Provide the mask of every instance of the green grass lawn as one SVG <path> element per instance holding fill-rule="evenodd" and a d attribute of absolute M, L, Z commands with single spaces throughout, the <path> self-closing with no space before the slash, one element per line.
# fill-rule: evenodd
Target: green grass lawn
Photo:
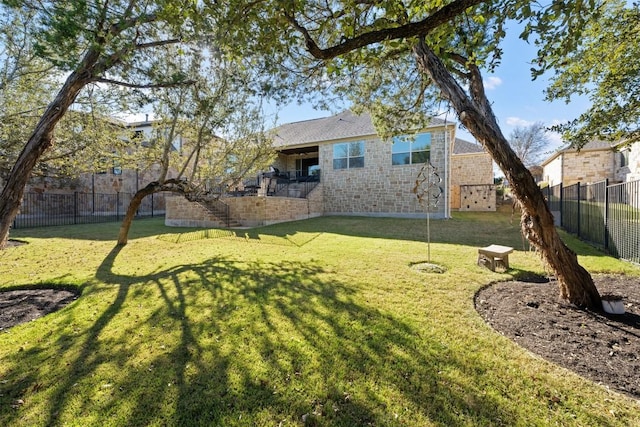
<path fill-rule="evenodd" d="M 531 273 L 545 273 L 541 261 L 522 241 L 516 219 L 502 213 L 458 213 L 452 220 L 431 222 L 431 261 L 447 268 L 443 274 L 416 271 L 410 266 L 427 261 L 425 220 L 343 217 L 328 217 L 239 231 L 165 228 L 159 219 L 135 221 L 128 246 L 114 249 L 118 224 L 85 225 L 14 231 L 12 237 L 29 243 L 0 252 L 0 289 L 47 284 L 78 288 L 83 295 L 64 309 L 40 319 L 0 332 L 0 426 L 75 426 L 215 426 L 274 426 L 317 425 L 337 426 L 616 425 L 640 425 L 640 405 L 547 362 L 521 348 L 488 327 L 473 309 L 474 292 L 489 283 Z M 607 257 L 588 246 L 566 237 L 589 271 L 639 273 L 637 267 Z M 477 247 L 492 243 L 514 246 L 509 273 L 494 273 L 476 265 Z"/>

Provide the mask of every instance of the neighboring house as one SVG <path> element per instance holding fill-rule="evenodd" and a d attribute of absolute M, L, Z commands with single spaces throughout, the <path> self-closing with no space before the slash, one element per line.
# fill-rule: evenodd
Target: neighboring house
<path fill-rule="evenodd" d="M 452 149 L 451 170 L 451 208 L 463 211 L 494 211 L 496 207 L 496 193 L 494 184 L 493 160 L 481 145 L 456 138 Z"/>
<path fill-rule="evenodd" d="M 640 143 L 631 144 L 633 145 L 621 147 L 615 155 L 615 163 L 616 167 L 615 172 L 615 180 L 622 182 L 628 182 L 640 180 Z"/>
<path fill-rule="evenodd" d="M 38 218 L 58 215 L 62 217 L 70 215 L 76 216 L 99 215 L 107 216 L 119 212 L 123 214 L 134 193 L 158 177 L 160 168 L 159 164 L 153 164 L 143 169 L 130 169 L 121 167 L 117 162 L 104 165 L 102 169 L 92 173 L 81 173 L 78 177 L 33 176 L 25 188 L 25 193 L 18 220 L 28 221 L 24 218 Z M 134 123 L 114 121 L 121 127 L 137 135 L 131 142 L 131 149 L 144 149 L 150 145 L 152 122 L 148 120 Z M 159 193 L 146 200 L 141 210 L 161 213 L 165 211 L 165 194 Z"/>
<path fill-rule="evenodd" d="M 293 178 L 319 177 L 321 185 L 317 190 L 323 193 L 323 215 L 356 215 L 410 217 L 424 217 L 428 208 L 420 204 L 413 189 L 421 169 L 430 161 L 441 181 L 432 191 L 430 211 L 435 219 L 449 216 L 449 190 L 450 144 L 455 134 L 455 124 L 434 118 L 429 126 L 410 139 L 395 138 L 393 142 L 379 139 L 369 115 L 356 115 L 349 111 L 345 111 L 330 117 L 285 124 L 277 128 L 274 143 L 278 156 L 275 167 Z"/>
<path fill-rule="evenodd" d="M 539 165 L 535 165 L 528 168 L 533 177 L 536 183 L 538 183 L 542 181 L 544 172 L 543 167 Z"/>
<path fill-rule="evenodd" d="M 640 148 L 637 144 L 617 150 L 617 144 L 603 141 L 594 141 L 588 143 L 578 151 L 572 148 L 563 149 L 556 152 L 541 164 L 543 168 L 543 179 L 551 187 L 562 183 L 565 187 L 576 183 L 587 184 L 599 182 L 607 179 L 612 183 L 640 179 Z"/>
<path fill-rule="evenodd" d="M 75 192 L 108 194 L 117 193 L 134 193 L 148 183 L 156 179 L 159 174 L 159 165 L 155 164 L 145 169 L 132 169 L 122 168 L 118 163 L 106 165 L 102 170 L 91 173 L 83 173 L 74 178 L 46 177 L 33 177 L 26 188 L 26 192 L 46 193 L 44 192 L 67 193 Z M 117 121 L 120 126 L 128 131 L 133 131 L 134 137 L 132 142 L 136 149 L 148 147 L 153 136 L 152 132 L 153 122 L 147 118 L 143 121 L 126 123 Z M 175 146 L 179 145 L 181 140 L 178 138 Z"/>

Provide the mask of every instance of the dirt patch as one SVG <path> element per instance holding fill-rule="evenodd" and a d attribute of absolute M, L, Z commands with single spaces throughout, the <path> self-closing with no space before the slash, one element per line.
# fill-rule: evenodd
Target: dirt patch
<path fill-rule="evenodd" d="M 6 246 L 7 248 L 19 246 L 27 244 L 27 242 L 22 241 L 13 239 L 9 239 Z"/>
<path fill-rule="evenodd" d="M 538 283 L 515 281 L 497 283 L 480 290 L 476 296 L 475 305 L 480 315 L 496 330 L 532 352 L 550 361 L 573 371 L 584 377 L 640 400 L 640 278 L 615 275 L 599 275 L 593 277 L 600 294 L 614 294 L 622 296 L 626 313 L 622 315 L 610 315 L 580 310 L 560 300 L 557 283 L 553 281 Z"/>
<path fill-rule="evenodd" d="M 0 331 L 12 326 L 30 321 L 62 308 L 76 299 L 78 294 L 68 290 L 60 289 L 31 289 L 27 290 L 15 290 L 0 292 Z"/>

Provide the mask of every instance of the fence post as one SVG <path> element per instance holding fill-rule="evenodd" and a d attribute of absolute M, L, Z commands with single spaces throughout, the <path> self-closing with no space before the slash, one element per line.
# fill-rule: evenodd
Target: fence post
<path fill-rule="evenodd" d="M 580 202 L 581 196 L 581 184 L 579 181 L 577 184 L 577 236 L 582 238 L 581 233 L 581 229 L 580 225 L 581 221 Z"/>
<path fill-rule="evenodd" d="M 154 215 L 154 193 L 151 193 L 151 216 L 153 219 Z"/>
<path fill-rule="evenodd" d="M 95 214 L 96 210 L 95 209 L 96 196 L 95 189 L 95 173 L 93 173 L 92 176 L 92 214 Z"/>
<path fill-rule="evenodd" d="M 78 191 L 74 192 L 74 225 L 77 225 L 78 223 L 78 218 L 77 220 L 78 214 Z"/>
<path fill-rule="evenodd" d="M 559 185 L 560 185 L 559 205 L 560 215 L 561 216 L 560 225 L 564 228 L 565 219 L 564 210 L 564 204 L 563 197 L 564 189 L 562 181 Z"/>
<path fill-rule="evenodd" d="M 608 253 L 609 245 L 609 232 L 608 228 L 609 206 L 609 185 L 608 178 L 605 179 L 604 200 L 604 248 Z"/>
<path fill-rule="evenodd" d="M 119 192 L 116 192 L 116 220 L 119 221 L 120 219 L 119 201 Z"/>

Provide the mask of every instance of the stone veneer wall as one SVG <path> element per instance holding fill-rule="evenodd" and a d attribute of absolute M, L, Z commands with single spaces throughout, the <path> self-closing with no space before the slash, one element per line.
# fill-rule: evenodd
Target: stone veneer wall
<path fill-rule="evenodd" d="M 561 181 L 564 186 L 568 186 L 579 182 L 583 184 L 599 182 L 607 179 L 614 180 L 615 162 L 613 150 L 594 150 L 592 151 L 570 152 L 561 153 L 559 157 L 552 162 L 560 162 L 562 171 Z M 549 172 L 551 163 L 545 167 L 545 178 L 552 176 Z M 553 182 L 549 182 L 550 185 L 556 185 L 560 183 L 553 179 Z"/>
<path fill-rule="evenodd" d="M 493 186 L 493 162 L 491 156 L 487 153 L 472 153 L 470 154 L 460 154 L 452 155 L 451 164 L 451 177 L 450 204 L 452 209 L 461 209 L 464 204 L 463 200 L 463 196 L 469 197 L 469 194 L 463 194 L 461 186 L 482 185 L 489 185 Z M 480 210 L 488 210 L 482 203 Z M 471 206 L 478 206 L 475 199 Z M 495 210 L 495 203 L 492 201 L 493 209 L 490 210 Z M 470 208 L 466 210 L 474 210 Z"/>
<path fill-rule="evenodd" d="M 230 217 L 235 221 L 239 222 L 242 226 L 252 227 L 290 221 L 305 219 L 322 215 L 323 196 L 322 185 L 318 185 L 315 189 L 310 192 L 306 199 L 300 198 L 252 196 L 223 198 L 222 201 L 229 206 Z M 203 227 L 223 227 L 226 225 L 219 222 L 216 217 L 199 204 L 187 201 L 184 197 L 176 196 L 167 198 L 167 210 L 164 223 L 168 226 Z"/>
<path fill-rule="evenodd" d="M 41 177 L 33 177 L 29 182 L 26 188 L 26 192 L 37 192 L 39 193 L 50 192 L 58 194 L 71 193 L 75 192 L 113 194 L 118 192 L 125 193 L 134 193 L 155 179 L 160 174 L 158 166 L 154 165 L 151 169 L 137 172 L 131 169 L 124 169 L 120 175 L 113 174 L 112 169 L 105 173 L 83 173 L 79 177 L 73 178 Z"/>
<path fill-rule="evenodd" d="M 271 196 L 267 197 L 246 197 L 226 198 L 222 200 L 230 206 L 230 217 L 243 225 L 251 227 L 272 224 L 282 222 L 306 219 L 322 215 L 322 187 L 319 185 L 308 194 L 308 198 L 300 198 L 278 197 Z"/>
<path fill-rule="evenodd" d="M 319 147 L 319 155 L 325 194 L 324 214 L 414 217 L 423 217 L 426 213 L 426 208 L 419 204 L 416 195 L 412 192 L 418 175 L 423 165 L 392 165 L 392 143 L 375 138 L 365 140 L 365 167 L 333 170 L 333 144 L 324 144 Z M 447 179 L 444 148 L 445 142 L 444 130 L 432 132 L 431 139 L 431 162 L 442 179 L 441 188 L 446 189 Z M 445 204 L 446 196 L 443 192 L 439 205 L 431 212 L 437 217 L 444 217 L 446 211 Z M 363 139 L 353 139 L 358 141 Z"/>
<path fill-rule="evenodd" d="M 113 174 L 111 170 L 102 174 L 95 174 L 85 173 L 76 178 L 38 177 L 32 177 L 25 189 L 25 193 L 35 193 L 35 196 L 26 196 L 29 203 L 24 202 L 20 214 L 38 215 L 53 214 L 74 214 L 74 208 L 78 208 L 76 214 L 87 215 L 125 213 L 130 200 L 138 189 L 142 188 L 159 175 L 159 166 L 154 165 L 149 170 L 137 172 L 127 168 L 119 175 Z M 147 196 L 143 201 L 142 210 L 152 210 L 156 213 L 165 212 L 165 193 L 156 193 L 152 196 Z M 79 196 L 76 201 L 66 206 L 60 206 L 60 199 L 55 197 L 47 197 L 47 195 L 67 195 L 71 197 L 76 192 Z"/>
<path fill-rule="evenodd" d="M 490 185 L 461 185 L 460 190 L 461 204 L 459 210 L 462 211 L 496 211 L 496 186 L 492 184 Z"/>
<path fill-rule="evenodd" d="M 563 166 L 563 186 L 567 186 L 579 182 L 585 184 L 598 182 L 607 179 L 613 179 L 614 167 L 614 153 L 610 150 L 602 150 L 600 151 L 584 151 L 576 153 L 564 153 Z"/>
<path fill-rule="evenodd" d="M 165 225 L 169 226 L 188 227 L 210 227 L 221 228 L 225 226 L 213 215 L 204 207 L 198 203 L 189 201 L 180 195 L 169 195 L 166 199 Z"/>

